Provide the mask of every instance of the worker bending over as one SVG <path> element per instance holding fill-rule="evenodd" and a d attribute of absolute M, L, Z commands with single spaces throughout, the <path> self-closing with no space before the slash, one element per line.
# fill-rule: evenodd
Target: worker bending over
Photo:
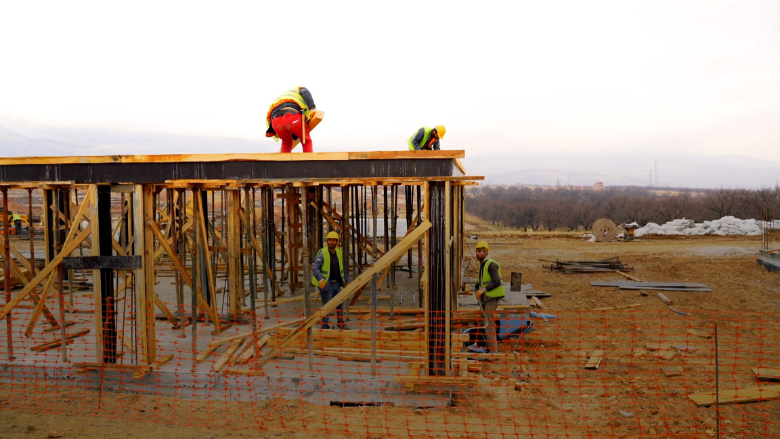
<path fill-rule="evenodd" d="M 339 242 L 339 236 L 337 232 L 332 231 L 327 234 L 327 247 L 319 250 L 314 260 L 312 274 L 312 284 L 319 287 L 321 300 L 323 305 L 327 304 L 331 299 L 340 293 L 342 287 L 346 286 L 348 282 L 344 269 L 342 250 L 337 247 Z M 343 304 L 337 305 L 337 316 L 339 329 L 348 329 L 345 325 L 343 313 Z M 322 329 L 330 329 L 328 316 L 322 318 Z"/>
<path fill-rule="evenodd" d="M 301 141 L 304 153 L 313 152 L 309 124 L 310 115 L 316 108 L 310 91 L 304 87 L 296 87 L 285 92 L 272 103 L 267 114 L 267 126 L 266 137 L 273 137 L 275 141 L 282 140 L 281 153 L 288 153 L 292 151 L 295 139 Z"/>
<path fill-rule="evenodd" d="M 21 216 L 9 210 L 9 225 L 13 225 L 14 229 L 15 235 L 21 235 L 22 231 L 23 221 Z"/>
<path fill-rule="evenodd" d="M 501 267 L 499 263 L 488 257 L 489 247 L 485 241 L 479 241 L 475 248 L 476 252 L 476 256 L 480 263 L 478 283 L 475 287 L 475 294 L 480 303 L 483 314 L 486 340 L 491 352 L 497 352 L 498 348 L 496 333 L 496 325 L 497 309 L 499 301 L 505 297 L 505 289 L 502 283 Z"/>
<path fill-rule="evenodd" d="M 434 128 L 422 127 L 411 137 L 407 141 L 410 150 L 440 150 L 440 144 L 439 139 L 443 138 L 446 132 L 446 128 L 442 125 L 438 125 Z"/>

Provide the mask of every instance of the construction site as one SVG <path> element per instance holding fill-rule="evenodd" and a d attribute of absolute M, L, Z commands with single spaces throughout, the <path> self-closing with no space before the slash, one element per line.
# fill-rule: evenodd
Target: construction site
<path fill-rule="evenodd" d="M 1 220 L 10 211 L 25 215 L 21 234 L 5 220 L 0 236 L 3 292 L 0 305 L 0 437 L 118 437 L 475 438 L 780 437 L 780 278 L 776 271 L 780 231 L 765 226 L 761 236 L 633 236 L 636 226 L 600 221 L 593 228 L 594 243 L 575 233 L 527 233 L 499 228 L 466 213 L 466 188 L 484 179 L 467 173 L 464 151 L 430 151 L 0 158 Z M 473 293 L 481 265 L 474 252 L 478 240 L 488 242 L 506 291 L 495 322 L 498 349 L 487 349 L 482 306 Z M 311 267 L 329 232 L 338 233 L 346 287 L 324 304 Z M 345 327 L 333 324 L 344 315 Z"/>

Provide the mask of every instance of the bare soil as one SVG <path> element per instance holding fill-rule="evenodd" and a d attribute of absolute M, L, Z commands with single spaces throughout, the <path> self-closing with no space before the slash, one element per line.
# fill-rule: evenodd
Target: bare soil
<path fill-rule="evenodd" d="M 759 386 L 750 369 L 757 366 L 780 368 L 780 273 L 769 273 L 755 262 L 761 237 L 643 237 L 633 242 L 591 243 L 575 233 L 524 233 L 496 230 L 478 223 L 466 232 L 490 242 L 491 256 L 501 263 L 504 280 L 508 281 L 512 272 L 522 272 L 523 282 L 553 295 L 542 300 L 545 308 L 537 311 L 558 315 L 558 320 L 535 320 L 537 329 L 515 347 L 517 359 L 489 364 L 480 374 L 480 384 L 455 393 L 453 408 L 419 410 L 397 407 L 327 407 L 280 399 L 255 403 L 227 403 L 223 401 L 192 401 L 90 392 L 78 389 L 17 385 L 0 385 L 0 438 L 46 438 L 54 429 L 67 438 L 275 438 L 493 437 L 713 437 L 718 424 L 715 407 L 697 407 L 686 397 L 690 393 L 712 391 L 715 377 L 714 323 L 719 324 L 719 380 L 721 390 Z M 669 281 L 707 284 L 714 292 L 663 292 L 674 301 L 673 308 L 690 315 L 676 314 L 651 291 L 644 297 L 640 292 L 590 286 L 592 280 L 626 280 L 615 273 L 559 274 L 542 268 L 543 260 L 594 260 L 616 256 L 635 269 L 631 275 L 646 281 Z M 724 437 L 777 437 L 780 433 L 780 400 L 721 406 L 720 423 Z M 682 346 L 671 359 L 661 359 L 652 351 L 639 355 L 649 343 L 674 343 Z M 600 368 L 590 371 L 583 367 L 594 350 L 605 351 Z M 666 377 L 661 367 L 681 366 L 681 376 Z M 612 311 L 590 311 L 595 308 L 632 305 L 640 306 Z M 468 273 L 477 274 L 473 262 Z M 711 338 L 691 335 L 690 330 Z"/>

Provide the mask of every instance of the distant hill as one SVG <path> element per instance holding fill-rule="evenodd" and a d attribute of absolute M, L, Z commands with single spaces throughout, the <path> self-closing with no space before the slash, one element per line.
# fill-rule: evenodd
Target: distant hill
<path fill-rule="evenodd" d="M 508 154 L 469 155 L 463 162 L 469 175 L 484 175 L 488 184 L 561 185 L 591 186 L 600 181 L 606 186 L 647 186 L 657 159 L 659 176 L 652 176 L 653 186 L 661 187 L 714 188 L 760 188 L 780 184 L 780 162 L 767 161 L 736 154 L 723 156 L 690 154 L 685 152 L 658 152 L 643 150 L 627 150 L 618 152 L 580 153 L 542 153 L 522 151 Z M 104 129 L 84 129 L 60 128 L 22 124 L 10 130 L 0 119 L 0 155 L 8 157 L 43 156 L 183 154 L 256 153 L 278 152 L 279 144 L 270 141 L 223 137 L 196 136 L 162 133 L 127 132 Z M 337 150 L 348 150 L 348 145 L 341 145 Z"/>
<path fill-rule="evenodd" d="M 487 184 L 559 185 L 578 185 L 591 186 L 597 182 L 603 182 L 605 186 L 649 186 L 651 170 L 655 173 L 655 160 L 658 164 L 657 187 L 718 188 L 748 188 L 773 187 L 780 183 L 780 162 L 773 162 L 740 155 L 695 155 L 682 152 L 678 153 L 642 151 L 590 154 L 581 153 L 553 154 L 523 153 L 472 156 L 462 160 L 469 175 L 485 175 Z M 656 178 L 654 174 L 651 182 L 655 185 Z"/>

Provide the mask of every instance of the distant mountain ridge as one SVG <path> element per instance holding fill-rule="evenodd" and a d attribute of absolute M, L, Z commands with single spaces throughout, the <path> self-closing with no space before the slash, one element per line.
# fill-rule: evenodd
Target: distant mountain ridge
<path fill-rule="evenodd" d="M 597 155 L 581 153 L 555 154 L 523 153 L 473 156 L 462 159 L 468 175 L 484 175 L 486 184 L 511 184 L 555 186 L 562 185 L 590 186 L 600 181 L 606 186 L 642 186 L 704 188 L 749 188 L 772 187 L 780 183 L 780 162 L 774 162 L 741 155 L 698 155 L 686 153 L 641 151 L 627 153 L 601 153 Z M 655 167 L 656 159 L 658 164 L 658 175 L 656 184 Z"/>
<path fill-rule="evenodd" d="M 780 183 L 780 163 L 741 155 L 698 155 L 682 152 L 636 150 L 632 151 L 588 153 L 545 153 L 525 152 L 473 155 L 469 150 L 463 162 L 469 175 L 486 176 L 485 184 L 562 185 L 591 186 L 598 181 L 607 186 L 647 186 L 670 187 L 705 188 L 748 188 L 773 187 Z M 240 138 L 198 136 L 162 133 L 127 132 L 104 129 L 75 129 L 33 126 L 28 129 L 11 129 L 0 125 L 0 157 L 19 157 L 105 155 L 260 153 L 278 152 L 278 143 Z M 655 176 L 655 163 L 657 159 L 659 176 Z"/>

